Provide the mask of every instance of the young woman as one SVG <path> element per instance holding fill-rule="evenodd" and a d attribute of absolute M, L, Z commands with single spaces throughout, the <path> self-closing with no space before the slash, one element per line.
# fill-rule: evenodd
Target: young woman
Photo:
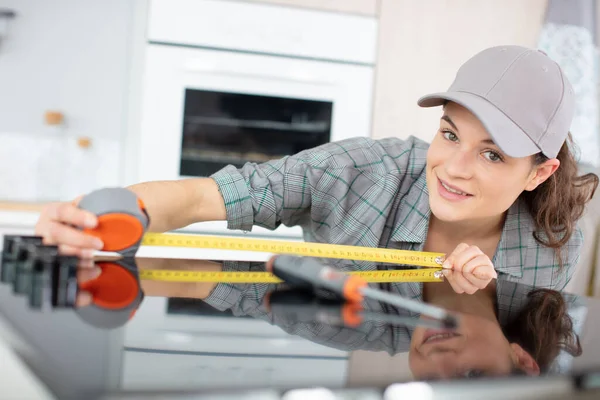
<path fill-rule="evenodd" d="M 248 163 L 240 169 L 229 166 L 207 178 L 141 183 L 130 187 L 145 203 L 151 218 L 150 231 L 167 231 L 202 221 L 226 220 L 230 229 L 250 230 L 256 225 L 275 230 L 280 224 L 303 226 L 305 240 L 349 245 L 431 251 L 445 253 L 448 279 L 456 291 L 469 294 L 486 287 L 492 279 L 518 281 L 540 287 L 562 290 L 569 281 L 578 259 L 583 238 L 576 224 L 599 182 L 595 175 L 578 176 L 577 165 L 568 140 L 575 102 L 573 90 L 559 66 L 542 52 L 517 46 L 501 46 L 487 49 L 475 55 L 460 68 L 448 92 L 430 95 L 418 100 L 422 107 L 443 106 L 439 129 L 430 144 L 413 137 L 380 139 L 356 138 L 327 144 L 276 160 L 258 164 Z M 78 209 L 73 203 L 50 204 L 41 215 L 35 231 L 48 243 L 59 244 L 63 252 L 89 257 L 93 249 L 102 249 L 102 242 L 76 228 L 93 228 L 97 223 L 95 216 Z M 419 295 L 420 285 L 412 287 L 413 295 Z"/>

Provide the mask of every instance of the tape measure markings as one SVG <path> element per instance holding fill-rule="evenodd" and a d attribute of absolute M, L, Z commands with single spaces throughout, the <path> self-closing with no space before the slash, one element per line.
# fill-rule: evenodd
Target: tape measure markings
<path fill-rule="evenodd" d="M 140 279 L 145 280 L 167 281 L 172 282 L 195 282 L 250 283 L 282 283 L 283 281 L 272 274 L 268 272 L 252 272 L 230 271 L 215 272 L 207 271 L 189 271 L 167 270 L 139 270 Z M 415 270 L 359 271 L 343 271 L 347 274 L 360 276 L 368 282 L 379 283 L 408 282 L 439 282 L 443 281 L 443 275 L 440 268 L 436 269 Z"/>
<path fill-rule="evenodd" d="M 272 240 L 228 237 L 178 234 L 146 233 L 143 238 L 141 245 L 152 246 L 197 248 L 244 251 L 251 251 L 327 258 L 382 262 L 393 264 L 403 264 L 435 268 L 439 268 L 444 260 L 444 253 L 424 252 L 383 248 L 376 248 L 308 242 L 291 242 Z"/>

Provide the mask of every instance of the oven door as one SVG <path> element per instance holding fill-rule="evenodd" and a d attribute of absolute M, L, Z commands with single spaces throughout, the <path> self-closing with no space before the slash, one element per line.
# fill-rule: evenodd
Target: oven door
<path fill-rule="evenodd" d="M 141 130 L 138 149 L 138 180 L 145 181 L 209 175 L 230 164 L 240 167 L 247 162 L 262 162 L 275 159 L 329 142 L 357 136 L 369 136 L 370 130 L 373 71 L 372 66 L 358 64 L 320 61 L 240 52 L 182 47 L 150 43 L 147 47 Z"/>

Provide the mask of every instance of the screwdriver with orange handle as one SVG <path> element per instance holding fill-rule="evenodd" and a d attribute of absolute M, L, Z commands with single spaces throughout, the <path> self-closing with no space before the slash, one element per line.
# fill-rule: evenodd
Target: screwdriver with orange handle
<path fill-rule="evenodd" d="M 338 301 L 320 298 L 305 289 L 299 288 L 292 288 L 288 289 L 278 289 L 267 293 L 263 303 L 268 312 L 275 317 L 280 317 L 295 323 L 307 323 L 316 322 L 345 327 L 355 328 L 366 322 L 382 322 L 390 325 L 415 327 L 420 326 L 432 329 L 453 329 L 457 327 L 449 320 L 438 320 L 422 319 L 409 316 L 402 316 L 379 312 L 369 311 L 363 308 L 362 304 L 343 301 Z"/>
<path fill-rule="evenodd" d="M 315 295 L 325 297 L 331 295 L 351 303 L 360 303 L 366 298 L 376 300 L 430 317 L 442 321 L 445 326 L 456 326 L 457 322 L 454 316 L 450 315 L 442 308 L 430 305 L 391 293 L 369 287 L 367 282 L 359 276 L 347 274 L 321 263 L 315 258 L 285 255 L 278 255 L 271 258 L 266 265 L 267 270 L 293 287 L 312 290 Z"/>

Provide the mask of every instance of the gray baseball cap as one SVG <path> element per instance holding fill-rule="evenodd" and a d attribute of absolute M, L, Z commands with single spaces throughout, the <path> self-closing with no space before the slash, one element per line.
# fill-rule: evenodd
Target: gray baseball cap
<path fill-rule="evenodd" d="M 418 104 L 422 107 L 431 107 L 443 105 L 446 100 L 454 102 L 466 108 L 480 120 L 498 147 L 507 155 L 513 157 L 524 157 L 540 152 L 550 158 L 556 157 L 568 134 L 575 110 L 575 96 L 572 86 L 559 65 L 541 51 L 519 46 L 509 45 L 489 48 L 478 53 L 463 64 L 458 71 L 452 84 L 447 92 L 430 94 L 419 99 Z"/>

